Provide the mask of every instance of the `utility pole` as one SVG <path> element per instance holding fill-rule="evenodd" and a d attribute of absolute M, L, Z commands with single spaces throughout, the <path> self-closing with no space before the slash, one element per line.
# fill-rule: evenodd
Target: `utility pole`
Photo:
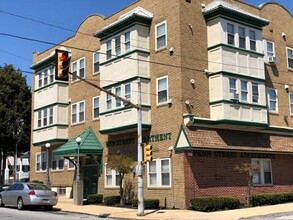
<path fill-rule="evenodd" d="M 137 148 L 137 166 L 138 186 L 138 206 L 137 215 L 139 216 L 143 216 L 144 214 L 144 190 L 143 181 L 144 167 L 143 163 L 142 146 L 142 120 L 141 99 L 141 82 L 139 77 L 138 86 L 138 103 L 137 105 L 128 100 L 116 95 L 110 91 L 107 90 L 87 80 L 76 75 L 77 78 L 98 89 L 122 101 L 137 109 L 137 141 L 138 139 Z M 73 74 L 69 72 L 67 72 L 71 75 Z"/>

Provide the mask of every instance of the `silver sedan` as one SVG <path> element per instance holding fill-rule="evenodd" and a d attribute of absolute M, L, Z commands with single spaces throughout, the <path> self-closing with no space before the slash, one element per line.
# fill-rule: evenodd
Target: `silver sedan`
<path fill-rule="evenodd" d="M 27 206 L 43 206 L 48 210 L 52 210 L 52 207 L 56 205 L 58 201 L 58 196 L 56 192 L 52 191 L 45 185 L 44 184 L 31 182 L 32 183 L 24 183 L 20 182 L 22 183 L 15 183 L 9 186 L 9 188 L 1 192 L 0 193 L 0 207 L 3 207 L 5 205 L 11 206 L 15 206 L 20 210 L 24 209 L 26 205 Z"/>

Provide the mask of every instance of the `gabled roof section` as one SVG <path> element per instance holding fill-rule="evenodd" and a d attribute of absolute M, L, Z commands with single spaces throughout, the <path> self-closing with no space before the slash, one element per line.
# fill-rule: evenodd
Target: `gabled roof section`
<path fill-rule="evenodd" d="M 138 7 L 119 17 L 119 19 L 98 31 L 94 33 L 94 36 L 102 39 L 110 36 L 118 30 L 123 28 L 123 29 L 135 23 L 139 23 L 149 25 L 153 17 L 153 14 L 144 9 L 140 7 Z"/>
<path fill-rule="evenodd" d="M 236 20 L 248 23 L 254 25 L 258 27 L 262 27 L 267 25 L 269 24 L 269 20 L 260 17 L 246 11 L 236 6 L 222 0 L 217 0 L 208 5 L 202 10 L 204 15 L 207 20 L 210 20 L 214 18 L 214 17 L 223 16 L 227 17 L 232 18 Z"/>
<path fill-rule="evenodd" d="M 178 133 L 176 141 L 174 148 L 175 150 L 188 149 L 192 147 L 190 144 L 190 142 L 182 125 Z"/>
<path fill-rule="evenodd" d="M 78 151 L 78 146 L 76 142 L 76 138 L 80 136 L 81 140 L 79 151 L 80 155 L 102 155 L 103 147 L 102 145 L 91 128 L 89 128 L 79 135 L 61 146 L 53 151 L 53 155 L 56 156 L 76 156 Z"/>

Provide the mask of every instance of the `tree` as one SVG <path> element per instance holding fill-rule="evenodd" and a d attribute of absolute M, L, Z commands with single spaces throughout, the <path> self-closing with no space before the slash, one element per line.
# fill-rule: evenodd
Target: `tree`
<path fill-rule="evenodd" d="M 30 146 L 31 115 L 31 94 L 30 87 L 26 83 L 26 78 L 22 76 L 21 70 L 15 70 L 14 66 L 5 64 L 4 67 L 0 67 L 0 154 L 4 155 L 3 159 L 5 159 L 6 155 L 12 152 L 15 152 L 16 147 L 18 152 L 25 152 L 29 150 Z M 4 173 L 4 169 L 3 170 L 2 177 L 3 179 Z M 2 178 L 1 180 L 3 184 Z M 1 171 L 1 164 L 0 169 Z"/>
<path fill-rule="evenodd" d="M 107 165 L 109 168 L 117 171 L 119 176 L 119 187 L 120 201 L 120 205 L 123 206 L 124 206 L 125 202 L 124 195 L 124 190 L 122 185 L 125 174 L 127 174 L 131 172 L 133 170 L 134 160 L 131 158 L 121 154 L 117 155 L 111 155 L 108 157 L 108 161 Z"/>
<path fill-rule="evenodd" d="M 242 173 L 246 174 L 247 184 L 247 193 L 246 198 L 247 206 L 251 206 L 251 191 L 252 181 L 253 175 L 259 171 L 259 165 L 257 164 L 247 163 L 243 163 L 240 165 L 236 165 L 235 170 L 236 170 L 240 173 Z"/>

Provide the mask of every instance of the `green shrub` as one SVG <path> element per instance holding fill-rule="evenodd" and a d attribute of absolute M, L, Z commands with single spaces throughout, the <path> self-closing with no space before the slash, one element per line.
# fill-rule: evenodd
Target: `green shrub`
<path fill-rule="evenodd" d="M 147 209 L 159 209 L 159 199 L 144 199 L 144 208 Z M 133 207 L 138 207 L 138 199 L 133 199 L 132 204 Z"/>
<path fill-rule="evenodd" d="M 104 204 L 108 206 L 112 206 L 120 203 L 120 196 L 108 196 L 104 198 Z"/>
<path fill-rule="evenodd" d="M 193 210 L 209 212 L 210 211 L 224 210 L 231 209 L 235 209 L 239 207 L 240 206 L 240 202 L 239 200 L 235 198 L 223 197 L 195 197 L 197 198 L 192 198 L 190 201 L 191 209 Z"/>
<path fill-rule="evenodd" d="M 88 196 L 87 197 L 87 204 L 99 204 L 103 202 L 103 195 L 93 194 Z"/>
<path fill-rule="evenodd" d="M 252 198 L 252 206 L 255 206 L 270 205 L 284 203 L 289 202 L 293 202 L 293 192 L 288 192 L 290 193 L 281 193 L 263 194 L 253 195 Z"/>

